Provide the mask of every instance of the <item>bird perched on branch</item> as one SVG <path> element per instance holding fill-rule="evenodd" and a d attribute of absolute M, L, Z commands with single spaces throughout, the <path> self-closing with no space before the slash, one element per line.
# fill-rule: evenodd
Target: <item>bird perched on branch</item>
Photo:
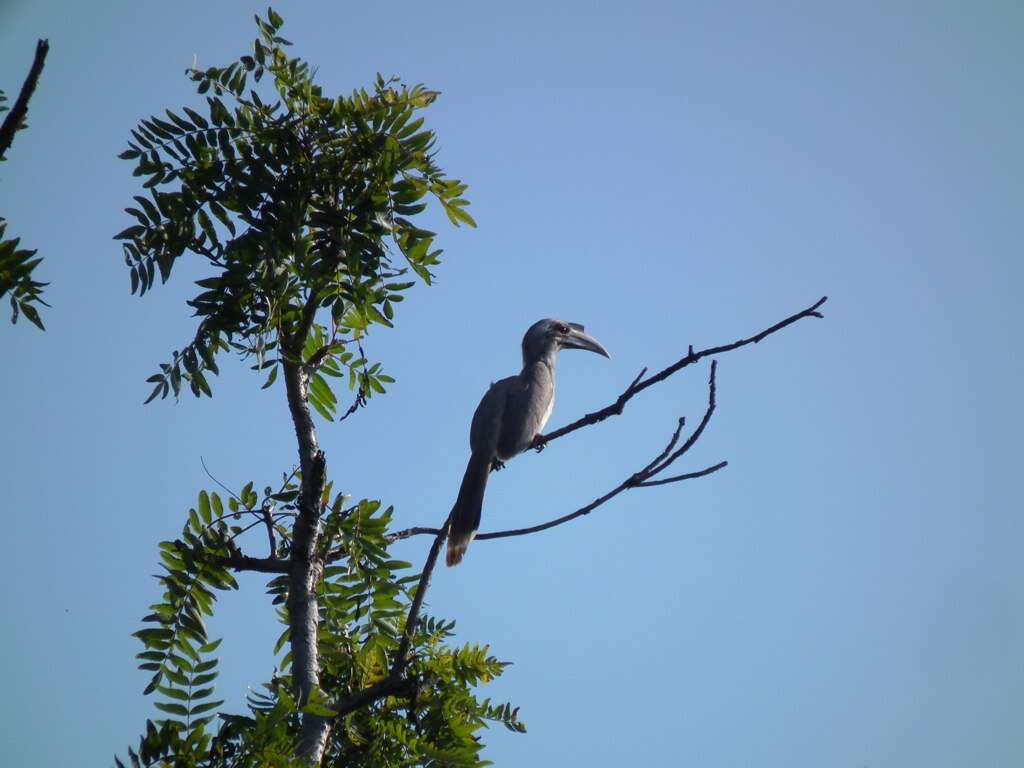
<path fill-rule="evenodd" d="M 504 462 L 527 449 L 546 424 L 554 406 L 556 356 L 561 349 L 584 349 L 610 358 L 602 345 L 586 333 L 582 325 L 546 318 L 532 325 L 525 334 L 522 344 L 523 366 L 521 373 L 493 383 L 474 412 L 470 435 L 471 455 L 450 518 L 446 562 L 448 566 L 458 565 L 479 526 L 484 492 L 490 471 L 501 468 Z"/>

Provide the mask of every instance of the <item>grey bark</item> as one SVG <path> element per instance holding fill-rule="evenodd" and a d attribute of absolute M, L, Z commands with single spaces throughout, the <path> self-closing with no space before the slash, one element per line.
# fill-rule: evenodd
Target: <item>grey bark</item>
<path fill-rule="evenodd" d="M 319 669 L 317 639 L 319 617 L 316 587 L 322 575 L 323 563 L 315 554 L 319 531 L 320 502 L 325 482 L 325 458 L 318 446 L 316 432 L 307 401 L 308 377 L 300 363 L 285 362 L 284 373 L 288 403 L 297 438 L 302 479 L 299 512 L 294 524 L 290 565 L 288 603 L 293 684 L 298 702 L 303 706 L 319 687 Z M 297 757 L 310 764 L 319 764 L 325 750 L 330 729 L 330 720 L 306 713 L 302 718 Z"/>

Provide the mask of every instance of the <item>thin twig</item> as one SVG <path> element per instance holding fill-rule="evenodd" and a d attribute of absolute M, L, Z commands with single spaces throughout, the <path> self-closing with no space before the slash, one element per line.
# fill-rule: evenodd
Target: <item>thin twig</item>
<path fill-rule="evenodd" d="M 204 457 L 200 456 L 201 464 L 205 472 L 212 481 L 213 481 L 240 504 L 244 505 L 244 501 L 229 488 L 214 476 L 212 474 L 205 463 Z M 255 511 L 246 509 L 247 512 L 253 512 Z"/>
<path fill-rule="evenodd" d="M 702 477 L 713 473 L 727 466 L 728 461 L 723 461 L 710 467 L 698 471 L 660 479 L 640 482 L 636 484 L 640 487 L 651 487 L 661 485 Z"/>
<path fill-rule="evenodd" d="M 672 453 L 662 461 L 648 470 L 651 475 L 659 473 L 670 465 L 693 446 L 702 435 L 716 407 L 716 381 L 717 361 L 712 359 L 709 381 L 709 399 L 708 406 L 697 428 L 684 443 L 681 447 Z"/>
<path fill-rule="evenodd" d="M 411 699 L 418 692 L 419 684 L 415 678 L 398 678 L 391 676 L 369 687 L 352 694 L 331 706 L 332 711 L 336 712 L 336 716 L 341 718 L 382 698 L 389 696 L 399 696 Z"/>
<path fill-rule="evenodd" d="M 441 529 L 429 527 L 412 527 L 388 535 L 386 540 L 390 543 L 417 535 L 438 535 L 441 531 Z"/>

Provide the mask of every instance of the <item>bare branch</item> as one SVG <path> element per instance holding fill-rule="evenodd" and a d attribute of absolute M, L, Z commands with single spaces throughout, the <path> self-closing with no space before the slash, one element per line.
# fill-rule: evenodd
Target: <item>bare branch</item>
<path fill-rule="evenodd" d="M 708 406 L 697 428 L 684 443 L 681 447 L 673 452 L 666 458 L 648 469 L 648 475 L 658 474 L 673 463 L 693 446 L 702 435 L 716 407 L 716 379 L 717 361 L 712 359 L 709 381 L 709 397 Z M 674 445 L 674 440 L 670 445 Z"/>
<path fill-rule="evenodd" d="M 755 344 L 801 319 L 809 317 L 823 318 L 822 314 L 817 311 L 827 300 L 827 295 L 809 307 L 750 337 L 728 344 L 708 348 L 695 352 L 691 345 L 687 355 L 671 365 L 645 379 L 641 379 L 646 369 L 632 382 L 614 402 L 599 410 L 585 415 L 572 423 L 545 435 L 538 435 L 531 444 L 531 448 L 540 449 L 548 443 L 586 426 L 600 422 L 611 416 L 620 415 L 625 405 L 633 396 L 703 358 L 734 350 L 750 344 Z"/>
<path fill-rule="evenodd" d="M 414 678 L 403 678 L 390 676 L 367 688 L 358 691 L 333 705 L 331 709 L 337 713 L 337 717 L 341 718 L 382 698 L 389 696 L 398 696 L 412 699 L 419 690 L 419 682 Z"/>
<path fill-rule="evenodd" d="M 217 562 L 236 571 L 250 571 L 268 573 L 284 574 L 289 572 L 290 566 L 288 561 L 275 558 L 255 558 L 236 553 L 230 557 L 221 559 Z"/>
<path fill-rule="evenodd" d="M 403 635 L 391 672 L 391 676 L 396 678 L 401 677 L 408 662 L 408 652 L 419 623 L 419 616 L 432 572 L 435 566 L 441 546 L 447 534 L 450 521 L 450 517 L 436 535 L 423 569 L 416 590 L 407 618 Z"/>
<path fill-rule="evenodd" d="M 693 479 L 705 476 L 713 473 L 729 465 L 726 460 L 714 465 L 698 471 L 660 479 L 636 483 L 640 487 L 650 487 Z"/>
<path fill-rule="evenodd" d="M 438 535 L 442 529 L 427 527 L 412 527 L 390 534 L 387 538 L 390 543 L 417 535 Z"/>
<path fill-rule="evenodd" d="M 677 427 L 669 442 L 660 454 L 653 459 L 648 465 L 646 465 L 643 471 L 649 471 L 664 459 L 674 447 L 677 443 L 683 428 L 686 422 L 685 416 L 678 418 Z"/>
<path fill-rule="evenodd" d="M 21 128 L 27 114 L 29 101 L 33 94 L 44 65 L 49 48 L 48 40 L 38 39 L 33 62 L 16 100 L 7 116 L 0 127 L 0 157 L 4 156 L 12 144 L 15 133 Z"/>

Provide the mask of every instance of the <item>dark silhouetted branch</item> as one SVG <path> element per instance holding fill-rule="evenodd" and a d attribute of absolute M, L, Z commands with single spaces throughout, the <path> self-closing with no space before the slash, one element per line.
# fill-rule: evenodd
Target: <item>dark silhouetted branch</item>
<path fill-rule="evenodd" d="M 259 558 L 249 557 L 238 553 L 229 557 L 221 559 L 220 563 L 236 571 L 249 571 L 282 574 L 288 573 L 290 569 L 289 561 L 275 558 Z"/>
<path fill-rule="evenodd" d="M 4 156 L 11 145 L 15 134 L 22 126 L 27 115 L 29 101 L 33 94 L 44 65 L 49 48 L 48 40 L 42 39 L 37 42 L 34 59 L 29 72 L 11 109 L 0 127 L 0 157 Z"/>
<path fill-rule="evenodd" d="M 419 580 L 407 618 L 403 635 L 391 672 L 392 677 L 401 677 L 408 662 L 408 654 L 411 643 L 418 626 L 420 613 L 431 575 L 436 563 L 441 546 L 447 534 L 450 518 L 436 534 Z"/>
<path fill-rule="evenodd" d="M 672 483 L 702 477 L 713 473 L 727 466 L 729 462 L 723 461 L 717 464 L 699 471 L 693 472 L 656 480 L 644 481 L 637 484 L 640 487 L 650 487 Z"/>
<path fill-rule="evenodd" d="M 440 533 L 441 529 L 428 527 L 413 527 L 390 534 L 388 537 L 389 542 L 392 542 L 408 538 L 418 535 L 436 535 Z"/>
<path fill-rule="evenodd" d="M 359 691 L 331 706 L 332 711 L 336 712 L 339 719 L 382 698 L 390 696 L 395 696 L 412 699 L 418 691 L 419 683 L 415 678 L 397 678 L 390 676 L 379 682 Z"/>
<path fill-rule="evenodd" d="M 587 414 L 574 422 L 545 435 L 538 435 L 530 446 L 535 449 L 541 449 L 550 442 L 586 426 L 598 423 L 612 416 L 621 414 L 626 404 L 633 396 L 704 358 L 734 350 L 750 344 L 755 344 L 801 319 L 810 317 L 823 318 L 822 314 L 817 311 L 827 300 L 826 295 L 811 306 L 750 337 L 728 344 L 708 348 L 694 352 L 691 345 L 687 355 L 671 365 L 645 379 L 646 367 L 613 403 L 597 411 Z"/>

